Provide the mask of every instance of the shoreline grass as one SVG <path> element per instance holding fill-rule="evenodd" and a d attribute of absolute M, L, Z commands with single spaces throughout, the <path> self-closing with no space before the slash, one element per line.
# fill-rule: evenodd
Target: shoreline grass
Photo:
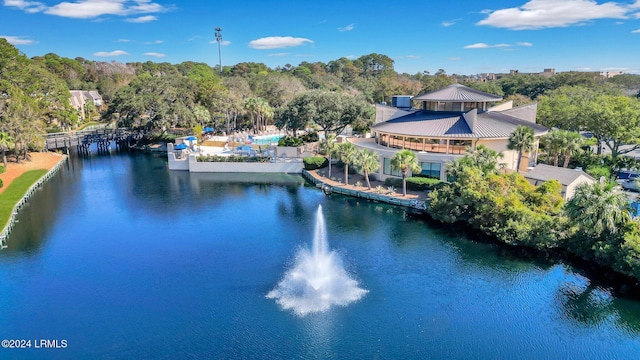
<path fill-rule="evenodd" d="M 28 189 L 49 171 L 46 169 L 39 169 L 27 171 L 12 181 L 11 183 L 0 196 L 0 223 L 3 229 L 6 227 L 10 220 L 13 209 L 26 193 Z"/>

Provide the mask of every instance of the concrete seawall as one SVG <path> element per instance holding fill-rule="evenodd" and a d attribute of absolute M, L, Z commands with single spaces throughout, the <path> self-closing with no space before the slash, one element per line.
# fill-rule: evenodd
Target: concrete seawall
<path fill-rule="evenodd" d="M 331 185 L 306 170 L 302 170 L 302 174 L 305 179 L 319 188 L 327 194 L 334 193 L 369 200 L 382 202 L 394 205 L 407 207 L 420 210 L 426 210 L 426 201 L 418 199 L 413 199 L 399 198 L 395 196 L 390 196 L 372 192 L 370 191 L 363 191 L 356 189 L 352 189 L 342 186 Z"/>

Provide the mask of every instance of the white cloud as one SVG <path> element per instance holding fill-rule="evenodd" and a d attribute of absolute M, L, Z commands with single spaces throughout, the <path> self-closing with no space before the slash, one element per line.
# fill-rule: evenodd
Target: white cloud
<path fill-rule="evenodd" d="M 280 57 L 289 55 L 291 53 L 271 53 L 273 54 L 269 54 L 266 56 L 275 57 Z"/>
<path fill-rule="evenodd" d="M 145 23 L 153 21 L 156 21 L 158 18 L 156 16 L 150 15 L 146 15 L 148 16 L 143 16 L 136 18 L 129 18 L 124 20 L 124 21 L 132 23 Z"/>
<path fill-rule="evenodd" d="M 166 56 L 165 54 L 153 52 L 147 52 L 142 55 L 147 56 L 159 58 L 162 58 Z"/>
<path fill-rule="evenodd" d="M 348 59 L 353 59 L 357 57 L 354 55 L 348 55 L 344 57 Z"/>
<path fill-rule="evenodd" d="M 420 59 L 420 56 L 416 55 L 407 55 L 406 58 L 413 59 Z"/>
<path fill-rule="evenodd" d="M 504 48 L 504 50 L 507 50 L 515 46 L 519 46 L 528 47 L 533 46 L 533 44 L 528 42 L 518 42 L 514 45 L 505 43 L 500 43 L 492 45 L 485 43 L 477 43 L 469 45 L 464 46 L 465 49 L 476 49 L 497 48 Z"/>
<path fill-rule="evenodd" d="M 355 28 L 355 24 L 352 23 L 344 27 L 340 27 L 339 26 L 338 31 L 342 32 L 351 31 Z"/>
<path fill-rule="evenodd" d="M 630 33 L 640 33 L 640 29 L 635 29 L 637 30 L 634 30 Z"/>
<path fill-rule="evenodd" d="M 23 38 L 25 37 L 19 36 L 10 36 L 0 35 L 0 38 L 3 38 L 7 40 L 10 44 L 15 45 L 31 45 L 37 43 L 33 40 Z"/>
<path fill-rule="evenodd" d="M 128 53 L 122 50 L 114 50 L 116 51 L 107 52 L 101 51 L 103 52 L 97 52 L 93 54 L 94 56 L 103 57 L 113 57 L 118 56 L 129 55 Z"/>
<path fill-rule="evenodd" d="M 443 21 L 441 24 L 441 26 L 446 27 L 452 26 L 456 24 L 456 22 L 462 20 L 461 18 L 457 18 L 457 19 Z"/>
<path fill-rule="evenodd" d="M 129 39 L 119 39 L 117 40 L 116 41 L 116 42 L 123 43 L 127 43 L 133 41 Z"/>
<path fill-rule="evenodd" d="M 303 38 L 298 38 L 289 36 L 283 37 L 277 36 L 272 37 L 267 37 L 254 40 L 249 42 L 249 47 L 260 50 L 293 47 L 304 45 L 307 43 L 313 43 L 313 41 L 309 39 Z"/>
<path fill-rule="evenodd" d="M 164 40 L 157 40 L 153 41 L 150 41 L 143 43 L 149 45 L 156 44 L 160 44 L 164 43 Z"/>
<path fill-rule="evenodd" d="M 491 46 L 485 43 L 477 43 L 473 44 L 464 46 L 465 49 L 475 49 L 490 48 Z"/>
<path fill-rule="evenodd" d="M 84 19 L 99 17 L 105 15 L 128 16 L 136 14 L 145 14 L 169 11 L 170 9 L 150 0 L 85 0 L 65 1 L 59 2 L 52 7 L 40 2 L 20 0 L 4 0 L 4 5 L 10 7 L 15 7 L 29 13 L 42 12 L 46 14 L 64 17 Z M 147 22 L 149 17 L 143 16 L 138 22 Z M 136 20 L 137 19 L 131 19 L 127 21 Z"/>
<path fill-rule="evenodd" d="M 591 20 L 609 18 L 626 18 L 631 6 L 626 6 L 613 2 L 599 4 L 593 0 L 530 0 L 522 6 L 491 11 L 487 11 L 488 17 L 476 24 L 516 30 L 537 29 L 560 27 L 565 27 L 573 25 L 581 25 Z"/>
<path fill-rule="evenodd" d="M 15 7 L 19 9 L 23 10 L 28 13 L 34 13 L 39 12 L 45 9 L 46 5 L 40 2 L 29 1 L 19 0 L 5 0 L 4 5 L 8 7 Z"/>

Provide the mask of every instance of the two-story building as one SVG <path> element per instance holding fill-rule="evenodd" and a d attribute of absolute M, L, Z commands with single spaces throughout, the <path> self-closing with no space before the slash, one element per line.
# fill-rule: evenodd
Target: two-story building
<path fill-rule="evenodd" d="M 371 129 L 372 138 L 349 138 L 351 142 L 358 147 L 376 151 L 380 156 L 381 166 L 376 176 L 379 181 L 391 176 L 400 176 L 399 172 L 391 168 L 391 159 L 400 149 L 409 149 L 416 153 L 422 168 L 421 175 L 446 180 L 445 164 L 464 155 L 467 148 L 475 149 L 480 145 L 504 154 L 500 161 L 505 169 L 516 170 L 518 159 L 518 151 L 508 149 L 509 139 L 514 130 L 521 125 L 533 128 L 535 140 L 533 151 L 524 155 L 521 164 L 521 172 L 536 163 L 538 145 L 540 137 L 547 133 L 548 129 L 536 123 L 537 104 L 514 107 L 510 101 L 496 106 L 492 106 L 503 98 L 458 84 L 453 84 L 442 89 L 411 98 L 406 96 L 394 97 L 393 106 L 376 105 L 376 123 Z M 411 107 L 412 100 L 419 107 Z"/>

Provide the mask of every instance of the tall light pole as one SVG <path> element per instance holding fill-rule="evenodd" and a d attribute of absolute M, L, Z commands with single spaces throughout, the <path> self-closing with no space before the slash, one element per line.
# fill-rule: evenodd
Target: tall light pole
<path fill-rule="evenodd" d="M 221 54 L 221 47 L 222 37 L 221 30 L 223 30 L 219 27 L 216 27 L 215 30 L 215 34 L 216 42 L 218 43 L 219 57 L 219 63 L 220 73 L 222 74 Z"/>

